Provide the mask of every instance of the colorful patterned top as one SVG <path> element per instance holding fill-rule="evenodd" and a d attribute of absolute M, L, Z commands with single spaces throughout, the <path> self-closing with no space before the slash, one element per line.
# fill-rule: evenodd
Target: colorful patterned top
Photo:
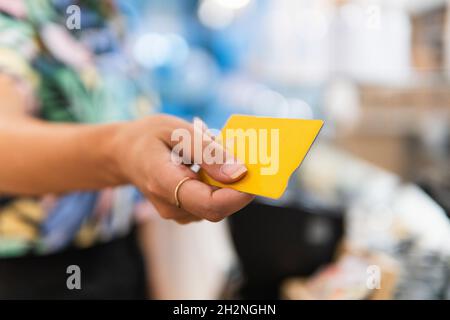
<path fill-rule="evenodd" d="M 9 75 L 33 88 L 36 108 L 30 111 L 36 116 L 50 121 L 96 123 L 110 121 L 131 119 L 151 113 L 152 105 L 148 89 L 143 86 L 136 70 L 121 48 L 122 22 L 116 12 L 113 1 L 76 0 L 0 0 L 0 73 Z M 6 257 L 52 253 L 68 247 L 86 247 L 127 233 L 133 222 L 133 215 L 142 198 L 135 188 L 126 186 L 106 190 L 91 192 L 78 192 L 62 195 L 48 195 L 40 198 L 0 196 L 0 257 Z M 78 5 L 81 19 L 79 29 L 69 30 L 67 7 L 73 4 Z"/>

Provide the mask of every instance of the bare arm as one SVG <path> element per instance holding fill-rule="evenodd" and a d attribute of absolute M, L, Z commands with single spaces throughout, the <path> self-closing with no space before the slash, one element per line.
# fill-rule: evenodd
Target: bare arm
<path fill-rule="evenodd" d="M 38 195 L 48 193 L 58 193 L 76 190 L 91 190 L 124 184 L 135 184 L 152 202 L 162 217 L 184 223 L 201 219 L 218 221 L 237 211 L 250 202 L 254 197 L 229 189 L 216 189 L 197 180 L 197 176 L 185 166 L 174 163 L 171 159 L 170 137 L 174 129 L 182 128 L 193 132 L 192 125 L 182 120 L 168 116 L 155 116 L 132 122 L 102 125 L 54 124 L 32 118 L 25 113 L 26 101 L 14 82 L 8 78 L 0 75 L 0 194 L 21 194 Z M 242 173 L 245 166 L 237 164 L 233 165 L 201 165 L 215 180 L 230 183 L 242 178 L 234 173 Z M 177 183 L 187 176 L 192 177 L 180 189 L 179 196 L 183 205 L 182 209 L 175 207 L 173 193 Z"/>
<path fill-rule="evenodd" d="M 58 193 L 72 190 L 95 189 L 121 184 L 126 182 L 115 167 L 112 145 L 108 143 L 121 124 L 104 125 L 55 124 L 37 120 L 25 114 L 26 101 L 14 82 L 8 78 L 3 76 L 0 80 L 0 193 L 37 195 L 52 192 Z"/>

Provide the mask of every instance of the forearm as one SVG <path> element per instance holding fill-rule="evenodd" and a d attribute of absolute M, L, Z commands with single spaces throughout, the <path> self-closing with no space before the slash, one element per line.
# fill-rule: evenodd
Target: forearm
<path fill-rule="evenodd" d="M 99 125 L 54 124 L 28 118 L 14 117 L 10 118 L 0 118 L 0 194 L 25 194 L 36 195 L 48 193 L 58 193 L 76 190 L 91 190 L 128 183 L 118 169 L 114 137 L 121 124 Z"/>

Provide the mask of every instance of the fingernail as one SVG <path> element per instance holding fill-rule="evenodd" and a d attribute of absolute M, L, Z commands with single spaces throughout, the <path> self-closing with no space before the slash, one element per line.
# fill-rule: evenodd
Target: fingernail
<path fill-rule="evenodd" d="M 245 173 L 247 172 L 247 170 L 246 166 L 240 163 L 227 163 L 221 166 L 221 172 L 230 178 L 234 180 L 240 177 Z"/>

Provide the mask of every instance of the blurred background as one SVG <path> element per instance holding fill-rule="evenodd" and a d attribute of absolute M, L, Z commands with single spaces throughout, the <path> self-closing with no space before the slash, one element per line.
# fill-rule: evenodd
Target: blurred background
<path fill-rule="evenodd" d="M 223 223 L 213 224 L 206 222 L 185 226 L 155 218 L 144 226 L 150 231 L 143 233 L 153 298 L 169 299 L 270 299 L 449 299 L 450 293 L 450 2 L 442 0 L 117 0 L 129 31 L 125 36 L 125 48 L 131 58 L 139 67 L 152 95 L 152 110 L 176 115 L 191 121 L 194 116 L 202 118 L 210 128 L 220 129 L 230 115 L 235 113 L 287 118 L 324 119 L 325 126 L 305 161 L 293 176 L 286 194 L 278 201 L 259 198 L 250 206 Z"/>

